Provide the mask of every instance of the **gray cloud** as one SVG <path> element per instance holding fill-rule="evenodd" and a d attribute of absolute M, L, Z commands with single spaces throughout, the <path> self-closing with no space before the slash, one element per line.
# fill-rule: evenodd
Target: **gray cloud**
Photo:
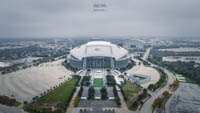
<path fill-rule="evenodd" d="M 136 36 L 140 35 L 151 36 L 200 36 L 200 6 L 199 8 L 200 0 L 132 0 L 39 0 L 19 0 L 15 1 L 11 0 L 1 0 L 0 9 L 0 37 L 44 37 L 83 36 L 97 36 L 95 35 L 106 36 L 129 35 Z M 104 12 L 97 12 L 93 11 L 93 3 L 102 3 L 107 5 Z"/>

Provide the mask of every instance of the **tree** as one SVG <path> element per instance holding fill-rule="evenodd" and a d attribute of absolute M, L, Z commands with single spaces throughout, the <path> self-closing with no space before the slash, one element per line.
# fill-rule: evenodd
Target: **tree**
<path fill-rule="evenodd" d="M 150 84 L 148 87 L 149 90 L 153 91 L 155 89 L 154 86 L 155 88 L 154 84 Z"/>
<path fill-rule="evenodd" d="M 26 101 L 23 102 L 25 106 L 26 105 L 29 103 Z"/>
<path fill-rule="evenodd" d="M 113 90 L 114 96 L 118 96 L 118 93 L 116 87 L 114 85 Z"/>
<path fill-rule="evenodd" d="M 79 98 L 80 97 L 82 96 L 83 89 L 82 85 L 78 93 Z"/>
<path fill-rule="evenodd" d="M 165 91 L 161 94 L 165 97 L 169 96 L 169 92 L 167 91 Z"/>
<path fill-rule="evenodd" d="M 121 104 L 119 96 L 115 96 L 115 101 L 118 106 L 122 105 Z"/>
<path fill-rule="evenodd" d="M 95 89 L 91 86 L 88 90 L 88 99 L 94 99 L 95 95 Z"/>
<path fill-rule="evenodd" d="M 132 105 L 134 109 L 135 107 L 137 110 L 138 105 L 138 102 L 136 100 L 135 103 L 134 101 Z"/>
<path fill-rule="evenodd" d="M 147 94 L 147 89 L 143 89 L 143 93 L 146 94 Z"/>
<path fill-rule="evenodd" d="M 87 87 L 90 83 L 90 76 L 84 76 L 81 82 L 81 85 L 86 85 Z"/>
<path fill-rule="evenodd" d="M 108 95 L 106 88 L 104 87 L 102 87 L 100 91 L 101 93 L 101 99 L 104 99 L 102 100 L 107 99 L 108 99 L 107 93 Z"/>
<path fill-rule="evenodd" d="M 154 110 L 157 106 L 159 108 L 161 106 L 161 102 L 162 103 L 160 98 L 156 98 L 153 103 L 152 106 L 152 107 Z"/>
<path fill-rule="evenodd" d="M 116 83 L 115 79 L 113 75 L 107 75 L 106 77 L 107 81 L 107 85 L 111 86 L 115 86 L 116 84 Z"/>

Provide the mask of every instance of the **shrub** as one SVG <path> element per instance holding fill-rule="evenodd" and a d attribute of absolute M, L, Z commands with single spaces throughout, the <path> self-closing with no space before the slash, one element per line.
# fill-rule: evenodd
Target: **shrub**
<path fill-rule="evenodd" d="M 116 84 L 116 83 L 115 79 L 113 75 L 107 75 L 106 77 L 107 81 L 107 85 L 110 86 L 115 86 Z"/>
<path fill-rule="evenodd" d="M 161 106 L 162 102 L 160 101 L 163 101 L 159 98 L 156 98 L 153 103 L 152 106 L 152 107 L 154 110 L 157 106 L 159 108 Z"/>
<path fill-rule="evenodd" d="M 87 87 L 90 83 L 90 76 L 84 76 L 81 82 L 81 85 L 86 85 Z"/>
<path fill-rule="evenodd" d="M 88 90 L 88 99 L 94 99 L 95 95 L 95 89 L 91 86 Z"/>
<path fill-rule="evenodd" d="M 101 99 L 104 99 L 102 100 L 107 99 L 108 99 L 108 98 L 107 94 L 108 95 L 107 91 L 105 87 L 102 87 L 100 91 L 101 93 Z"/>
<path fill-rule="evenodd" d="M 137 109 L 139 104 L 138 103 L 136 100 L 134 103 L 133 101 L 132 107 L 135 109 Z"/>
<path fill-rule="evenodd" d="M 115 96 L 115 101 L 118 106 L 122 105 L 121 104 L 121 102 L 119 96 Z"/>
<path fill-rule="evenodd" d="M 78 93 L 79 98 L 80 97 L 82 96 L 83 89 L 82 85 Z"/>
<path fill-rule="evenodd" d="M 169 92 L 167 91 L 165 91 L 161 94 L 165 97 L 169 96 Z"/>
<path fill-rule="evenodd" d="M 75 107 L 77 107 L 80 101 L 80 97 L 78 96 L 76 96 L 73 103 Z"/>
<path fill-rule="evenodd" d="M 118 106 L 122 105 L 121 104 L 120 99 L 118 95 L 118 93 L 116 87 L 114 85 L 113 90 L 113 92 L 115 97 L 115 101 Z"/>

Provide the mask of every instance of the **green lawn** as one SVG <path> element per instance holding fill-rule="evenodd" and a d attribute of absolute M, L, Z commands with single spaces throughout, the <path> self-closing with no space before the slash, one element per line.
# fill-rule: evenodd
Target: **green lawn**
<path fill-rule="evenodd" d="M 53 106 L 57 109 L 61 111 L 58 112 L 63 113 L 64 113 L 66 109 L 66 105 L 69 100 L 71 97 L 71 95 L 73 91 L 76 86 L 75 86 L 78 81 L 78 79 L 77 78 L 73 78 L 57 88 L 51 91 L 45 95 L 39 98 L 37 101 L 30 104 L 25 107 L 25 110 L 28 110 L 29 112 L 33 111 L 33 109 L 37 110 L 38 111 L 43 111 L 43 113 L 45 108 L 45 111 L 49 111 L 49 108 L 50 110 L 51 106 Z"/>
<path fill-rule="evenodd" d="M 103 85 L 103 79 L 101 78 L 94 78 L 93 81 L 93 86 L 96 87 L 102 87 Z"/>
<path fill-rule="evenodd" d="M 128 100 L 133 96 L 134 96 L 134 94 L 138 93 L 140 90 L 140 88 L 139 88 L 135 85 L 130 82 L 132 81 L 126 80 L 126 84 L 124 86 L 123 84 L 122 90 L 123 88 L 125 98 Z"/>

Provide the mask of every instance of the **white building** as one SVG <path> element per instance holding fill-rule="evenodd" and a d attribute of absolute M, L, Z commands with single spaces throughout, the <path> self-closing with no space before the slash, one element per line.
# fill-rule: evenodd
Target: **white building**
<path fill-rule="evenodd" d="M 97 68 L 108 68 L 113 69 L 126 67 L 128 64 L 130 60 L 130 56 L 128 55 L 128 51 L 125 49 L 109 42 L 103 41 L 92 41 L 75 48 L 70 51 L 70 55 L 68 57 L 68 61 L 72 67 L 75 67 L 80 69 Z"/>

